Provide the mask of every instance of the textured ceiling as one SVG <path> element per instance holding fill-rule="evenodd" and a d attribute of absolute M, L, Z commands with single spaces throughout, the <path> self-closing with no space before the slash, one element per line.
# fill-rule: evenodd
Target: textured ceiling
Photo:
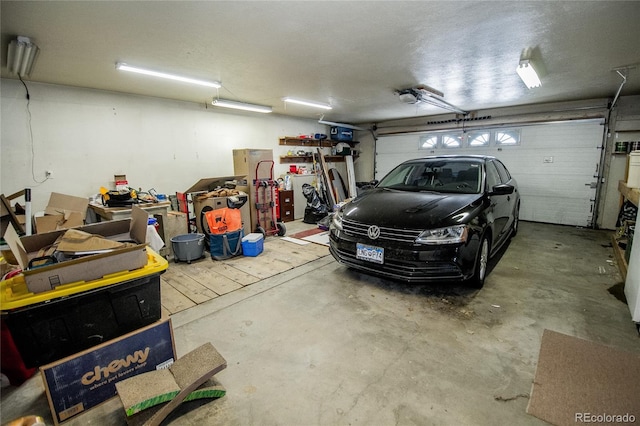
<path fill-rule="evenodd" d="M 205 104 L 217 97 L 273 106 L 275 113 L 318 119 L 322 113 L 307 107 L 285 105 L 281 98 L 287 96 L 329 103 L 334 107 L 324 115 L 324 120 L 357 123 L 447 113 L 442 109 L 427 105 L 402 104 L 394 90 L 425 84 L 443 93 L 446 101 L 467 111 L 535 103 L 614 97 L 623 79 L 612 69 L 635 64 L 636 68 L 624 71 L 628 78 L 621 95 L 640 95 L 640 2 L 590 1 L 498 1 L 459 2 L 455 1 L 355 1 L 250 2 L 190 1 L 1 1 L 2 78 L 9 78 L 6 67 L 7 43 L 18 35 L 30 37 L 41 49 L 34 71 L 26 80 L 161 97 Z M 215 90 L 116 71 L 115 63 L 119 61 L 191 77 L 221 81 L 223 88 Z M 528 90 L 514 72 L 523 48 L 534 48 L 546 71 L 540 88 Z"/>

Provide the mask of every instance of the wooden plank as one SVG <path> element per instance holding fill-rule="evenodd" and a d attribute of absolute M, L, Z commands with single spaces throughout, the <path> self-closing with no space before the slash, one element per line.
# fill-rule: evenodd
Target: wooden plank
<path fill-rule="evenodd" d="M 628 266 L 625 258 L 625 254 L 619 246 L 615 236 L 612 236 L 612 246 L 615 258 L 621 274 L 622 280 L 624 283 L 626 280 Z"/>
<path fill-rule="evenodd" d="M 193 266 L 184 272 L 191 278 L 219 295 L 225 294 L 243 287 L 243 285 L 230 278 L 220 274 L 213 272 L 213 268 L 209 267 L 213 261 L 211 262 L 201 262 L 190 265 Z M 236 271 L 235 275 L 247 275 L 240 271 Z M 256 277 L 251 277 L 256 281 L 259 279 Z"/>
<path fill-rule="evenodd" d="M 233 266 L 233 259 L 234 258 L 222 261 L 212 260 L 203 265 L 213 276 L 218 275 L 224 277 L 244 286 L 252 284 L 260 280 L 259 277 L 249 274 L 241 270 L 237 269 Z"/>
<path fill-rule="evenodd" d="M 191 300 L 197 304 L 203 303 L 217 297 L 219 295 L 201 284 L 180 270 L 175 269 L 173 270 L 168 270 L 163 276 L 164 281 L 180 292 Z"/>
<path fill-rule="evenodd" d="M 12 200 L 19 197 L 24 196 L 26 191 L 23 189 L 7 196 L 5 197 L 9 200 Z"/>
<path fill-rule="evenodd" d="M 318 147 L 317 152 L 319 158 L 322 171 L 323 183 L 324 188 L 327 199 L 328 206 L 330 211 L 333 211 L 333 207 L 336 203 L 334 195 L 332 189 L 331 179 L 329 178 L 327 166 L 323 155 L 320 149 Z"/>
<path fill-rule="evenodd" d="M 288 255 L 288 253 L 285 254 L 277 250 L 265 249 L 258 257 L 253 259 L 260 258 L 259 261 L 270 265 L 279 265 L 280 272 L 282 272 L 289 269 L 293 269 L 294 267 L 298 266 L 298 262 L 293 258 Z"/>
<path fill-rule="evenodd" d="M 0 201 L 3 207 L 2 212 L 3 215 L 8 214 L 10 223 L 14 226 L 19 235 L 23 235 L 26 231 L 20 222 L 12 208 L 9 200 L 2 194 L 0 194 Z"/>
<path fill-rule="evenodd" d="M 282 262 L 277 259 L 269 259 L 269 262 L 256 261 L 256 259 L 264 255 L 264 253 L 257 257 L 238 257 L 225 261 L 233 264 L 234 269 L 235 268 L 262 279 L 268 278 L 284 271 L 291 269 L 290 265 Z"/>
<path fill-rule="evenodd" d="M 357 195 L 357 189 L 355 177 L 355 173 L 353 159 L 352 155 L 345 156 L 347 174 L 348 186 L 349 197 L 354 199 Z"/>
<path fill-rule="evenodd" d="M 622 196 L 637 206 L 640 206 L 640 189 L 636 188 L 631 188 L 627 186 L 626 182 L 619 180 L 618 189 Z"/>
<path fill-rule="evenodd" d="M 309 244 L 302 246 L 283 240 L 277 239 L 269 243 L 268 250 L 275 250 L 281 253 L 286 253 L 286 256 L 290 256 L 297 259 L 297 266 L 313 261 L 328 254 L 328 249 L 323 250 L 322 246 L 315 244 Z"/>
<path fill-rule="evenodd" d="M 161 305 L 169 312 L 173 314 L 197 305 L 195 303 L 173 287 L 163 279 L 165 274 L 161 278 Z"/>

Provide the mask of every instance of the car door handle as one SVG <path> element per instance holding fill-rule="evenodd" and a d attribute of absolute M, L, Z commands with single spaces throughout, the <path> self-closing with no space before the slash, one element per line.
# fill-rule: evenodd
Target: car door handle
<path fill-rule="evenodd" d="M 507 201 L 510 201 L 511 200 L 511 196 L 507 196 Z"/>

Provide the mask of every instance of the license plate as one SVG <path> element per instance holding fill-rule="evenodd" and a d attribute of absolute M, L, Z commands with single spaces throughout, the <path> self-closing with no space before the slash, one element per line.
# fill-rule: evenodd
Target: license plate
<path fill-rule="evenodd" d="M 384 263 L 384 249 L 379 247 L 372 246 L 368 246 L 363 244 L 357 243 L 356 250 L 357 248 L 357 258 L 363 260 L 375 263 L 382 264 Z"/>

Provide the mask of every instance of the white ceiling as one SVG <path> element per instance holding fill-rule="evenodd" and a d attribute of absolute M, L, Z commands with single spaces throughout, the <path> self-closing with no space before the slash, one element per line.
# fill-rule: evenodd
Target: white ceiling
<path fill-rule="evenodd" d="M 475 1 L 471 2 L 449 1 L 300 1 L 224 1 L 1 1 L 2 78 L 9 78 L 6 67 L 7 42 L 19 35 L 30 37 L 41 49 L 34 71 L 28 80 L 160 97 L 206 104 L 216 97 L 273 106 L 275 113 L 318 119 L 323 112 L 306 107 L 285 105 L 281 98 L 287 96 L 330 103 L 334 109 L 325 114 L 324 120 L 357 123 L 447 113 L 435 106 L 403 104 L 393 91 L 423 83 L 444 93 L 444 100 L 467 111 L 535 103 L 614 97 L 623 80 L 613 69 L 633 65 L 637 67 L 623 70 L 628 79 L 620 95 L 640 95 L 640 2 L 636 1 Z M 216 90 L 116 71 L 116 61 L 193 77 L 221 81 L 223 88 Z M 515 72 L 522 49 L 534 47 L 546 69 L 541 88 L 527 89 Z"/>

